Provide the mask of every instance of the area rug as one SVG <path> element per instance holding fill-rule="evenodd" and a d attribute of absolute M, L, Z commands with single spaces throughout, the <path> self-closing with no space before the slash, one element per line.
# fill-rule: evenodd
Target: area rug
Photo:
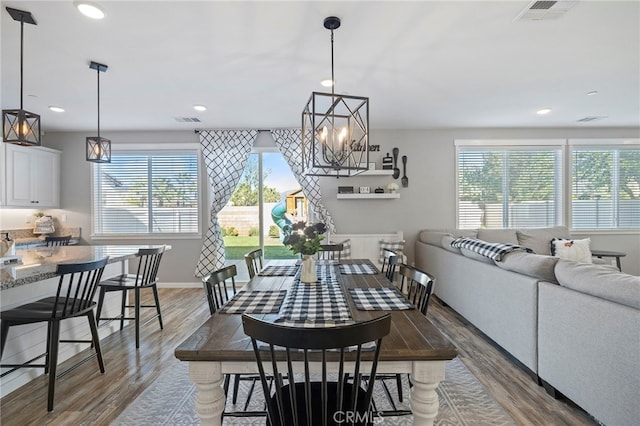
<path fill-rule="evenodd" d="M 175 367 L 164 373 L 123 411 L 112 424 L 113 426 L 168 425 L 200 425 L 199 420 L 195 412 L 195 385 L 188 379 L 188 365 L 177 361 Z M 435 421 L 436 426 L 500 426 L 515 425 L 514 421 L 488 393 L 482 385 L 458 358 L 446 364 L 446 378 L 437 389 L 440 404 L 438 416 Z M 223 425 L 265 425 L 265 418 L 241 418 L 225 417 Z M 376 382 L 374 400 L 379 411 L 390 407 L 382 387 Z M 408 415 L 399 417 L 385 417 L 381 425 L 412 425 L 412 417 Z M 262 396 L 258 383 L 249 408 L 255 410 L 261 410 L 260 400 Z M 239 401 L 243 401 L 250 383 L 243 381 L 240 390 Z M 387 380 L 387 384 L 391 395 L 397 399 L 395 380 Z M 406 374 L 403 387 L 405 397 L 410 393 Z M 406 398 L 403 404 L 395 400 L 398 408 L 409 409 Z M 227 411 L 237 410 L 227 398 Z"/>

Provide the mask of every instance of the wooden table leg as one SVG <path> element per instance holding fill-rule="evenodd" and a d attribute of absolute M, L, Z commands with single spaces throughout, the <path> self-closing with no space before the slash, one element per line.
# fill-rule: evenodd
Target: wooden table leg
<path fill-rule="evenodd" d="M 415 361 L 413 365 L 411 376 L 411 380 L 413 384 L 410 393 L 410 404 L 413 416 L 413 424 L 417 426 L 432 426 L 437 415 L 439 406 L 439 401 L 436 389 L 438 385 L 445 377 L 445 365 L 446 361 Z"/>
<path fill-rule="evenodd" d="M 221 364 L 218 362 L 201 362 L 193 361 L 189 363 L 189 377 L 196 385 L 197 389 L 195 406 L 197 415 L 199 416 L 202 425 L 211 425 L 220 426 L 222 423 L 222 415 L 226 401 L 226 397 L 222 388 L 223 378 L 221 371 Z"/>

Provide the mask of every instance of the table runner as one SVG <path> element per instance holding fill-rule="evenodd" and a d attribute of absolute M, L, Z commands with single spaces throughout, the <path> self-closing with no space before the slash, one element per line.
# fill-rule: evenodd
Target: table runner
<path fill-rule="evenodd" d="M 399 310 L 414 309 L 414 306 L 395 288 L 351 288 L 349 290 L 352 298 L 357 309 L 362 310 Z"/>
<path fill-rule="evenodd" d="M 287 293 L 287 290 L 279 290 L 275 291 L 243 291 L 238 293 L 220 309 L 220 313 L 231 314 L 249 313 L 252 314 L 274 314 L 278 313 Z"/>
<path fill-rule="evenodd" d="M 299 265 L 268 265 L 263 270 L 258 273 L 259 276 L 295 276 L 299 269 Z"/>
<path fill-rule="evenodd" d="M 374 275 L 378 273 L 377 269 L 372 264 L 368 263 L 364 263 L 342 264 L 340 266 L 340 272 L 343 274 L 368 275 Z"/>

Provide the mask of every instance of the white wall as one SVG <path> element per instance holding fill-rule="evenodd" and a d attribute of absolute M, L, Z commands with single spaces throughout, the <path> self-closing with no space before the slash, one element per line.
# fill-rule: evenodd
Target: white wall
<path fill-rule="evenodd" d="M 409 188 L 400 188 L 401 198 L 393 200 L 336 200 L 337 185 L 362 186 L 385 186 L 394 179 L 386 176 L 358 177 L 346 179 L 322 178 L 321 183 L 325 203 L 333 215 L 338 233 L 380 233 L 398 230 L 403 231 L 407 244 L 407 253 L 410 263 L 413 259 L 413 244 L 420 229 L 455 226 L 455 151 L 453 143 L 455 139 L 553 138 L 640 137 L 640 129 L 597 128 L 593 129 L 466 129 L 440 130 L 375 130 L 371 132 L 371 144 L 381 145 L 381 152 L 371 154 L 371 162 L 377 161 L 379 168 L 382 157 L 394 147 L 400 148 L 400 156 L 408 155 L 407 175 L 409 179 Z M 90 243 L 127 244 L 127 240 L 92 241 L 90 237 L 91 215 L 90 164 L 85 161 L 85 133 L 59 133 L 49 132 L 45 136 L 43 145 L 62 150 L 61 203 L 66 212 L 68 226 L 81 226 L 84 239 Z M 163 261 L 160 273 L 164 282 L 195 282 L 193 275 L 203 239 L 172 239 L 163 241 L 174 246 Z M 640 276 L 640 234 L 630 235 L 608 234 L 591 234 L 593 247 L 626 252 L 628 256 L 622 260 L 622 270 Z M 190 130 L 182 132 L 121 132 L 105 134 L 114 144 L 131 143 L 177 144 L 198 142 L 198 136 Z M 201 214 L 203 236 L 207 226 L 206 207 Z M 158 243 L 158 240 L 136 240 L 137 243 Z M 206 182 L 203 170 L 202 182 Z M 0 219 L 5 215 L 0 210 Z"/>

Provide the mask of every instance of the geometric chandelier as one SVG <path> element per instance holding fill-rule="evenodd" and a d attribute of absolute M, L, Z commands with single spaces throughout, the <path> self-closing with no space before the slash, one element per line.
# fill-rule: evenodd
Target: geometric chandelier
<path fill-rule="evenodd" d="M 302 113 L 302 166 L 304 174 L 318 176 L 347 177 L 356 175 L 368 170 L 369 156 L 369 110 L 367 97 L 335 94 L 334 55 L 333 49 L 334 41 L 333 31 L 340 27 L 340 19 L 334 16 L 325 18 L 323 26 L 331 31 L 331 93 L 312 92 L 310 97 Z"/>
<path fill-rule="evenodd" d="M 92 61 L 89 68 L 97 71 L 97 109 L 98 113 L 97 130 L 97 136 L 86 137 L 86 160 L 91 162 L 100 163 L 111 163 L 111 140 L 100 137 L 100 72 L 105 72 L 109 66 Z"/>
<path fill-rule="evenodd" d="M 40 116 L 23 109 L 23 55 L 24 33 L 24 23 L 37 25 L 32 15 L 28 12 L 6 7 L 6 9 L 13 19 L 21 23 L 20 54 L 20 109 L 2 110 L 3 134 L 3 139 L 5 143 L 9 143 L 27 146 L 41 146 L 40 121 Z"/>

